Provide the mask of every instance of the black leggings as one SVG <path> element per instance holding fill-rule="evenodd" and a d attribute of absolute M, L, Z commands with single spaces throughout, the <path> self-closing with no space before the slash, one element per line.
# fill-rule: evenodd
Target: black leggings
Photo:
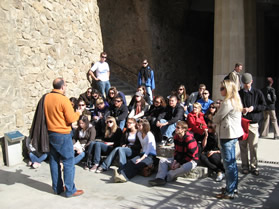
<path fill-rule="evenodd" d="M 221 153 L 215 153 L 209 157 L 207 157 L 207 154 L 201 153 L 200 157 L 200 161 L 204 164 L 209 168 L 216 172 L 221 172 L 219 171 L 225 172 L 221 159 Z"/>

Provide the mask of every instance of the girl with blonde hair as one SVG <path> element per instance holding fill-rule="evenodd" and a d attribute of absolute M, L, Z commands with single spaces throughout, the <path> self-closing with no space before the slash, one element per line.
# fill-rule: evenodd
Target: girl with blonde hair
<path fill-rule="evenodd" d="M 216 125 L 216 130 L 221 147 L 221 153 L 225 170 L 226 184 L 226 188 L 222 188 L 221 193 L 215 196 L 219 199 L 234 199 L 234 193 L 237 192 L 238 180 L 238 171 L 235 156 L 235 144 L 239 137 L 243 136 L 243 130 L 241 125 L 242 107 L 241 100 L 234 82 L 229 80 L 225 80 L 221 82 L 220 92 L 224 99 L 217 112 L 213 117 L 213 121 Z"/>

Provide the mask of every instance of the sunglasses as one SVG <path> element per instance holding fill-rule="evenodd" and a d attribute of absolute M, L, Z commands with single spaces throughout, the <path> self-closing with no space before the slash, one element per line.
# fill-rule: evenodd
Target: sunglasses
<path fill-rule="evenodd" d="M 100 57 L 106 59 L 108 57 L 104 56 L 102 56 Z"/>
<path fill-rule="evenodd" d="M 144 63 L 141 64 L 148 64 L 144 62 Z"/>
<path fill-rule="evenodd" d="M 183 127 L 177 126 L 176 125 L 176 129 L 181 130 L 182 128 Z"/>
<path fill-rule="evenodd" d="M 213 106 L 209 106 L 211 107 L 210 108 L 215 109 L 217 108 Z"/>
<path fill-rule="evenodd" d="M 208 93 L 205 92 L 205 93 L 202 94 L 205 95 L 210 94 Z"/>
<path fill-rule="evenodd" d="M 112 123 L 114 122 L 110 120 L 105 123 L 109 124 L 107 123 Z"/>
<path fill-rule="evenodd" d="M 156 101 L 153 103 L 162 103 L 160 101 Z"/>
<path fill-rule="evenodd" d="M 221 87 L 220 90 L 221 91 L 225 90 L 225 87 Z"/>
<path fill-rule="evenodd" d="M 117 103 L 121 102 L 121 100 L 114 100 L 114 102 L 118 102 Z"/>
<path fill-rule="evenodd" d="M 183 89 L 179 89 L 179 91 L 183 91 Z"/>
<path fill-rule="evenodd" d="M 104 104 L 103 102 L 101 103 L 95 104 L 98 106 Z"/>
<path fill-rule="evenodd" d="M 85 104 L 79 104 L 79 106 L 85 106 Z"/>

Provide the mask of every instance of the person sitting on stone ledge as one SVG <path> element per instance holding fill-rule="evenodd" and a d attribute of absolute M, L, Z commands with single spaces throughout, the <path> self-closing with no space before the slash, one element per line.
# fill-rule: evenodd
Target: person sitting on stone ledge
<path fill-rule="evenodd" d="M 75 112 L 78 108 L 78 99 L 74 97 L 72 97 L 71 96 L 70 101 L 74 109 Z"/>
<path fill-rule="evenodd" d="M 96 89 L 92 89 L 92 105 L 90 109 L 91 112 L 93 112 L 96 107 L 96 103 L 97 99 L 102 98 L 105 102 L 105 100 L 101 93 Z"/>
<path fill-rule="evenodd" d="M 102 141 L 91 142 L 88 149 L 87 167 L 84 168 L 86 169 L 90 168 L 90 171 L 95 172 L 98 167 L 99 167 L 101 159 L 101 156 L 104 155 L 108 156 L 113 149 L 120 146 L 120 140 L 122 136 L 122 132 L 120 128 L 117 125 L 116 121 L 114 117 L 109 116 L 106 120 L 106 124 L 105 135 Z M 94 149 L 93 154 L 94 152 L 93 162 L 94 166 L 92 167 L 91 168 L 91 164 L 93 145 Z"/>
<path fill-rule="evenodd" d="M 146 102 L 143 97 L 143 94 L 139 93 L 141 92 L 136 92 L 135 97 L 136 95 L 135 100 L 135 102 L 128 116 L 128 118 L 133 118 L 137 120 L 140 118 L 142 118 L 147 110 L 149 109 L 149 105 Z"/>
<path fill-rule="evenodd" d="M 173 143 L 173 133 L 175 130 L 176 123 L 181 120 L 183 120 L 184 113 L 184 109 L 183 108 L 178 102 L 177 96 L 173 95 L 169 98 L 169 105 L 165 108 L 164 112 L 159 115 L 157 119 L 156 126 L 160 128 L 163 138 L 162 143 L 162 145 L 168 144 L 166 145 L 172 145 Z"/>
<path fill-rule="evenodd" d="M 177 177 L 182 176 L 187 173 L 194 169 L 197 165 L 197 161 L 199 160 L 198 155 L 198 148 L 197 143 L 192 133 L 188 131 L 188 124 L 184 121 L 179 121 L 176 126 L 174 139 L 175 149 L 173 158 L 163 159 L 160 160 L 159 165 L 158 172 L 155 179 L 149 181 L 150 186 L 160 186 L 164 185 L 168 182 L 175 180 Z"/>
<path fill-rule="evenodd" d="M 166 105 L 166 103 L 163 97 L 161 96 L 155 96 L 153 103 L 148 111 L 146 112 L 145 113 L 144 117 L 149 121 L 151 129 L 151 131 L 154 135 L 155 137 L 156 143 L 161 143 L 162 139 L 162 135 L 160 131 L 160 128 L 156 126 L 157 119 L 160 114 L 164 112 Z"/>
<path fill-rule="evenodd" d="M 144 168 L 149 165 L 153 164 L 156 157 L 156 144 L 154 136 L 150 131 L 150 125 L 147 119 L 140 119 L 138 123 L 138 131 L 137 136 L 139 139 L 141 144 L 142 150 L 142 152 L 137 156 L 128 161 L 125 165 L 121 167 L 117 170 L 114 170 L 114 182 L 117 183 L 122 183 L 126 182 L 135 176 L 141 173 Z"/>
<path fill-rule="evenodd" d="M 116 156 L 118 155 L 119 157 L 119 167 L 120 167 L 124 166 L 127 162 L 127 160 L 140 154 L 141 145 L 139 139 L 137 135 L 137 123 L 135 119 L 134 118 L 131 118 L 127 119 L 127 128 L 122 137 L 120 141 L 120 147 L 116 147 L 109 155 L 103 163 L 98 168 L 95 173 L 100 173 L 104 171 L 108 170 Z"/>
<path fill-rule="evenodd" d="M 225 170 L 222 161 L 220 149 L 219 150 L 218 143 L 217 134 L 216 134 L 214 125 L 213 125 L 212 121 L 208 121 L 208 135 L 203 139 L 202 144 L 203 149 L 200 157 L 200 161 L 207 167 L 213 171 L 217 174 L 216 181 L 218 182 L 222 181 L 225 176 Z"/>
<path fill-rule="evenodd" d="M 78 164 L 85 156 L 86 151 L 88 148 L 88 147 L 92 141 L 95 141 L 96 133 L 95 127 L 91 124 L 90 123 L 88 117 L 85 115 L 81 115 L 78 121 L 78 127 L 76 131 L 75 130 L 75 134 L 73 137 L 73 143 L 75 154 L 75 164 Z"/>
<path fill-rule="evenodd" d="M 123 104 L 123 101 L 121 96 L 117 96 L 114 98 L 114 102 L 113 106 L 110 107 L 110 116 L 111 116 L 115 118 L 120 129 L 123 130 L 125 125 L 126 119 L 128 115 L 128 110 L 127 106 Z"/>
<path fill-rule="evenodd" d="M 141 92 L 139 93 L 143 94 L 143 97 L 146 102 L 150 105 L 151 104 L 149 95 L 146 91 L 146 87 L 145 86 L 141 86 L 137 88 L 137 92 Z M 131 111 L 135 102 L 136 96 L 134 95 L 131 100 L 128 106 L 129 113 Z"/>
<path fill-rule="evenodd" d="M 192 112 L 188 114 L 187 122 L 189 127 L 189 131 L 191 131 L 194 133 L 194 137 L 198 143 L 200 154 L 202 150 L 202 142 L 204 138 L 208 131 L 207 126 L 207 125 L 204 119 L 204 115 L 201 111 L 201 104 L 197 102 L 193 104 L 193 110 Z"/>
<path fill-rule="evenodd" d="M 112 86 L 109 90 L 106 99 L 110 106 L 112 106 L 114 104 L 113 101 L 116 96 L 121 96 L 124 104 L 127 106 L 126 97 L 125 99 L 125 94 L 122 92 L 117 90 L 116 87 Z"/>
<path fill-rule="evenodd" d="M 97 137 L 102 138 L 104 137 L 106 124 L 105 123 L 106 118 L 109 116 L 109 104 L 101 98 L 98 98 L 96 102 L 96 107 L 94 110 L 92 115 L 93 119 L 92 121 L 95 126 L 97 134 Z"/>
<path fill-rule="evenodd" d="M 202 98 L 197 101 L 197 102 L 201 104 L 202 108 L 202 113 L 204 113 L 205 114 L 209 107 L 213 102 L 210 98 L 209 100 L 209 96 L 210 94 L 208 90 L 204 90 L 202 94 Z"/>
<path fill-rule="evenodd" d="M 79 99 L 83 99 L 81 100 L 85 101 L 85 103 L 88 108 L 92 106 L 92 89 L 90 86 L 85 93 L 84 91 L 84 93 L 80 94 Z"/>
<path fill-rule="evenodd" d="M 187 101 L 188 111 L 188 112 L 192 112 L 193 108 L 193 104 L 198 101 L 198 100 L 202 98 L 203 95 L 202 94 L 205 89 L 206 89 L 206 85 L 204 84 L 200 84 L 199 86 L 199 90 L 195 92 L 191 93 Z"/>

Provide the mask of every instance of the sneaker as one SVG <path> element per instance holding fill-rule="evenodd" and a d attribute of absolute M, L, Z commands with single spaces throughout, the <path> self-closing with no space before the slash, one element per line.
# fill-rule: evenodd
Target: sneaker
<path fill-rule="evenodd" d="M 91 167 L 89 171 L 91 172 L 95 172 L 98 167 L 98 165 L 96 163 L 92 168 Z"/>
<path fill-rule="evenodd" d="M 217 173 L 216 182 L 220 182 L 224 179 L 225 175 L 224 173 L 220 172 Z"/>
<path fill-rule="evenodd" d="M 104 169 L 100 166 L 99 166 L 96 171 L 96 173 L 100 173 L 104 172 Z"/>
<path fill-rule="evenodd" d="M 114 169 L 114 182 L 117 183 L 122 183 L 127 182 L 127 180 L 121 173 L 120 175 L 116 169 Z"/>
<path fill-rule="evenodd" d="M 258 176 L 259 176 L 259 170 L 253 170 L 252 173 L 253 175 Z"/>
<path fill-rule="evenodd" d="M 33 163 L 30 161 L 28 162 L 28 166 L 30 166 L 31 167 Z"/>
<path fill-rule="evenodd" d="M 40 167 L 42 165 L 40 163 L 34 162 L 32 166 L 35 170 L 36 169 Z"/>
<path fill-rule="evenodd" d="M 157 144 L 159 145 L 157 146 L 162 147 L 166 145 L 166 140 L 163 140 Z"/>
<path fill-rule="evenodd" d="M 174 142 L 173 138 L 171 137 L 167 139 L 166 146 L 172 146 Z"/>
<path fill-rule="evenodd" d="M 90 169 L 86 164 L 84 167 L 84 170 L 89 170 Z"/>
<path fill-rule="evenodd" d="M 156 178 L 152 180 L 149 180 L 149 184 L 152 186 L 162 186 L 166 184 L 166 181 L 164 179 L 158 178 Z"/>

